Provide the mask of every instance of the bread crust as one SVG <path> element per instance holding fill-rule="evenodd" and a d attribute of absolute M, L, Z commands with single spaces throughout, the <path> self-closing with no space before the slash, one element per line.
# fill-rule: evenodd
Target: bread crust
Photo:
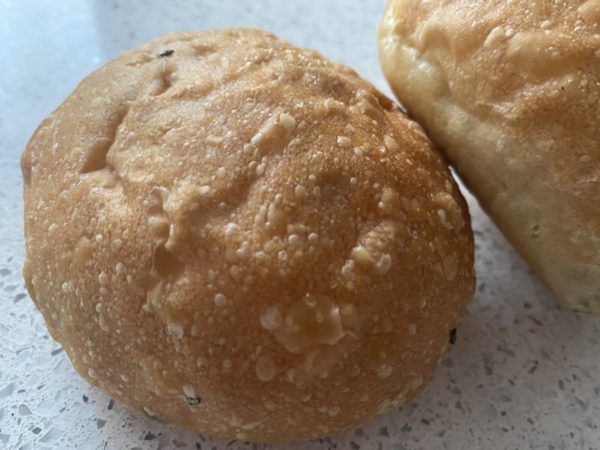
<path fill-rule="evenodd" d="M 416 395 L 429 379 L 474 291 L 473 245 L 467 208 L 446 166 L 419 126 L 352 70 L 330 62 L 312 50 L 299 49 L 261 30 L 234 29 L 168 34 L 119 57 L 92 73 L 36 131 L 23 154 L 27 263 L 24 271 L 30 293 L 45 319 L 52 336 L 62 344 L 79 374 L 123 403 L 160 420 L 213 436 L 268 442 L 313 437 L 351 428 Z"/>
<path fill-rule="evenodd" d="M 481 204 L 542 280 L 564 306 L 580 311 L 600 312 L 600 186 L 600 1 L 594 0 L 544 1 L 491 1 L 475 4 L 466 0 L 435 2 L 412 0 L 390 0 L 379 29 L 379 49 L 382 68 L 394 92 L 453 164 Z"/>

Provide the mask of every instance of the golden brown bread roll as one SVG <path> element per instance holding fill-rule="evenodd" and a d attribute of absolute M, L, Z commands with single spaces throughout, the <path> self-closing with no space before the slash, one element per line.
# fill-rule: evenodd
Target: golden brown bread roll
<path fill-rule="evenodd" d="M 214 436 L 256 441 L 279 441 L 328 434 L 355 426 L 417 395 L 430 377 L 472 295 L 474 286 L 472 235 L 466 205 L 442 160 L 422 131 L 387 99 L 350 69 L 330 62 L 313 51 L 296 48 L 266 32 L 249 29 L 169 34 L 121 56 L 90 75 L 36 131 L 23 155 L 27 251 L 25 274 L 30 294 L 43 314 L 52 336 L 63 345 L 79 374 L 129 406 L 161 420 Z"/>
<path fill-rule="evenodd" d="M 455 166 L 484 208 L 563 305 L 579 311 L 600 312 L 600 129 L 600 2 L 596 0 L 550 1 L 546 0 L 473 2 L 468 0 L 433 1 L 390 0 L 379 30 L 380 62 L 392 89 Z"/>

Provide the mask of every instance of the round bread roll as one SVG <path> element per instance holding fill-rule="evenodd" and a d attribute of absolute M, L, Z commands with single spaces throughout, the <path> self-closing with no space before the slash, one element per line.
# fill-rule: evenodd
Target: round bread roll
<path fill-rule="evenodd" d="M 448 157 L 488 213 L 563 305 L 579 311 L 600 313 L 600 116 L 600 0 L 551 1 L 547 0 L 473 2 L 469 0 L 431 1 L 409 0 L 390 0 L 379 31 L 380 62 L 392 89 Z"/>
<path fill-rule="evenodd" d="M 354 427 L 416 395 L 429 379 L 474 291 L 473 245 L 467 209 L 449 171 L 422 131 L 384 96 L 346 67 L 331 63 L 314 51 L 296 48 L 264 31 L 231 30 L 169 34 L 122 55 L 90 75 L 36 131 L 23 154 L 27 255 L 24 272 L 30 294 L 43 315 L 52 336 L 62 344 L 79 374 L 123 403 L 160 420 L 213 436 L 268 442 L 313 437 Z"/>

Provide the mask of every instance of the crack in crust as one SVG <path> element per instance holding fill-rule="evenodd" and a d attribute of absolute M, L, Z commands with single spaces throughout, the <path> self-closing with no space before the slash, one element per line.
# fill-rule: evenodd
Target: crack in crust
<path fill-rule="evenodd" d="M 129 111 L 129 106 L 124 105 L 114 113 L 110 121 L 108 136 L 97 139 L 87 151 L 80 173 L 84 174 L 106 169 L 114 174 L 113 168 L 108 164 L 107 157 L 108 153 L 112 148 L 116 141 L 118 130 L 121 125 L 125 120 Z"/>

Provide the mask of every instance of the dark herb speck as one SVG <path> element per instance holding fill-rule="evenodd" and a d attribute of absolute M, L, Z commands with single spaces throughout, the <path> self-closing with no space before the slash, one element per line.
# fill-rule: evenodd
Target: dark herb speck
<path fill-rule="evenodd" d="M 168 57 L 172 55 L 174 52 L 174 50 L 170 49 L 169 49 L 162 52 L 158 55 L 161 58 Z"/>
<path fill-rule="evenodd" d="M 115 403 L 113 399 L 110 399 L 110 400 L 107 407 L 108 410 L 112 410 L 114 406 Z"/>
<path fill-rule="evenodd" d="M 198 397 L 186 397 L 186 400 L 188 404 L 193 406 L 201 403 L 201 399 Z"/>
<path fill-rule="evenodd" d="M 89 399 L 86 395 L 83 395 L 82 397 L 84 402 L 87 403 L 88 403 Z"/>
<path fill-rule="evenodd" d="M 456 343 L 457 337 L 457 330 L 458 329 L 454 328 L 450 331 L 450 336 L 449 341 L 450 339 L 450 344 L 454 345 Z"/>

